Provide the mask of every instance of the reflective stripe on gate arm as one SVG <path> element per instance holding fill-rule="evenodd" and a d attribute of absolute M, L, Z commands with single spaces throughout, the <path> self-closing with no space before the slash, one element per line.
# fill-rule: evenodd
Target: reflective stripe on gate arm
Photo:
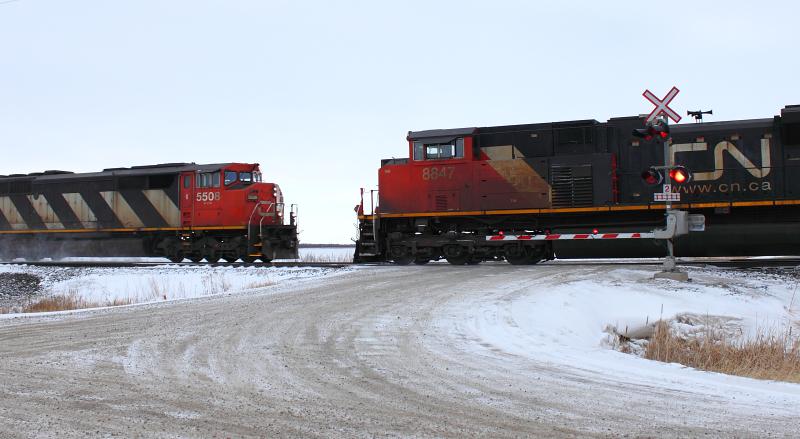
<path fill-rule="evenodd" d="M 607 233 L 603 234 L 548 234 L 526 235 L 494 235 L 486 236 L 486 241 L 536 241 L 541 240 L 545 241 L 554 240 L 588 240 L 611 239 L 655 239 L 654 233 Z"/>

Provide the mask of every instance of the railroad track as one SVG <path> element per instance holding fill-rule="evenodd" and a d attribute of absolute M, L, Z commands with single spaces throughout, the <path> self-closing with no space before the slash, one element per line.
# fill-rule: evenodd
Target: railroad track
<path fill-rule="evenodd" d="M 392 264 L 384 263 L 354 264 L 350 262 L 320 262 L 280 261 L 268 263 L 221 262 L 215 263 L 178 263 L 147 261 L 149 262 L 133 261 L 105 261 L 101 259 L 89 261 L 20 261 L 0 262 L 0 265 L 19 265 L 53 267 L 92 267 L 115 268 L 152 267 L 158 266 L 191 267 L 256 267 L 260 268 L 283 267 L 310 267 L 341 268 L 354 265 L 371 266 L 391 266 Z M 800 267 L 800 258 L 794 257 L 775 257 L 771 258 L 748 259 L 744 258 L 693 258 L 679 259 L 676 263 L 680 266 L 710 266 L 742 269 L 768 267 Z M 656 259 L 634 260 L 595 259 L 591 260 L 557 260 L 544 262 L 540 265 L 574 265 L 578 266 L 591 265 L 626 266 L 660 265 L 661 261 Z"/>
<path fill-rule="evenodd" d="M 316 267 L 341 268 L 353 264 L 348 262 L 297 262 L 293 261 L 262 263 L 249 263 L 239 262 L 229 263 L 225 262 L 213 263 L 197 263 L 189 262 L 185 263 L 157 262 L 121 261 L 110 261 L 95 260 L 91 261 L 22 261 L 0 262 L 0 265 L 19 265 L 53 267 L 86 267 L 119 268 L 151 267 L 160 266 L 183 267 L 258 267 L 262 268 L 279 267 Z"/>
<path fill-rule="evenodd" d="M 678 266 L 692 267 L 698 267 L 711 266 L 725 268 L 736 268 L 743 269 L 769 267 L 796 267 L 800 266 L 800 258 L 775 257 L 775 258 L 754 259 L 734 258 L 690 258 L 682 259 L 678 258 L 677 263 Z M 660 266 L 663 262 L 657 259 L 641 260 L 599 260 L 561 260 L 549 261 L 542 264 L 547 265 L 618 265 L 622 266 L 631 265 L 645 265 Z"/>

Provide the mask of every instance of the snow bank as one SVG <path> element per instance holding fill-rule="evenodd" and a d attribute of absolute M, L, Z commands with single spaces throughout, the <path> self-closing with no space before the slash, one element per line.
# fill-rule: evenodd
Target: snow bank
<path fill-rule="evenodd" d="M 25 299 L 25 303 L 37 300 L 43 297 L 65 295 L 78 297 L 102 307 L 111 303 L 143 303 L 182 299 L 219 294 L 237 293 L 256 289 L 284 287 L 304 280 L 315 279 L 350 270 L 318 267 L 237 267 L 215 266 L 179 266 L 166 264 L 161 266 L 126 268 L 88 267 L 77 268 L 71 267 L 0 266 L 0 272 L 30 273 L 42 279 L 39 293 Z"/>
<path fill-rule="evenodd" d="M 800 321 L 800 294 L 795 273 L 759 273 L 719 269 L 690 269 L 693 282 L 687 283 L 653 279 L 653 269 L 605 268 L 578 267 L 568 273 L 540 268 L 541 277 L 532 279 L 526 276 L 470 300 L 448 303 L 436 325 L 438 329 L 454 333 L 464 346 L 478 355 L 497 356 L 551 364 L 577 374 L 676 389 L 682 391 L 701 391 L 735 397 L 742 394 L 728 390 L 735 388 L 749 395 L 765 390 L 774 391 L 776 386 L 800 404 L 800 385 L 769 382 L 698 371 L 679 365 L 654 362 L 610 349 L 608 325 L 616 326 L 620 332 L 660 319 L 670 319 L 685 313 L 724 317 L 727 322 L 733 322 L 744 337 L 758 330 L 784 330 Z M 773 398 L 774 394 L 764 393 L 764 399 Z"/>

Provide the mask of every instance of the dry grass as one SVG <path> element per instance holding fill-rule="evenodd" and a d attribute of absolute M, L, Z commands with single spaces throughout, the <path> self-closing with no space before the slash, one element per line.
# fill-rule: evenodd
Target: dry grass
<path fill-rule="evenodd" d="M 83 298 L 77 289 L 71 289 L 64 293 L 59 293 L 44 297 L 29 298 L 26 302 L 11 306 L 0 306 L 0 314 L 17 313 L 29 313 L 63 311 L 81 309 L 120 306 L 143 302 L 181 298 L 189 296 L 180 281 L 176 286 L 162 277 L 152 276 L 147 279 L 147 285 L 142 288 L 137 288 L 135 293 L 116 298 L 98 301 L 93 301 Z M 204 276 L 202 280 L 206 295 L 224 293 L 232 289 L 232 284 L 224 275 L 212 272 Z M 273 285 L 273 281 L 267 281 L 252 283 L 251 288 Z"/>
<path fill-rule="evenodd" d="M 66 294 L 46 297 L 25 305 L 22 309 L 23 313 L 49 312 L 102 307 L 127 305 L 134 302 L 130 299 L 126 299 L 116 298 L 104 303 L 92 302 L 80 297 L 76 294 Z"/>
<path fill-rule="evenodd" d="M 233 287 L 224 274 L 213 272 L 211 272 L 202 276 L 202 282 L 206 290 L 207 295 L 224 293 L 230 290 Z"/>
<path fill-rule="evenodd" d="M 352 262 L 353 258 L 353 254 L 337 253 L 321 254 L 317 254 L 309 253 L 301 256 L 300 261 L 308 263 L 347 263 Z"/>
<path fill-rule="evenodd" d="M 257 281 L 249 283 L 245 286 L 245 289 L 255 289 L 267 287 L 271 286 L 276 285 L 276 282 L 269 280 L 265 280 L 263 281 Z"/>
<path fill-rule="evenodd" d="M 707 328 L 701 336 L 690 338 L 681 337 L 673 331 L 667 323 L 659 322 L 653 337 L 647 345 L 644 356 L 648 359 L 672 363 L 679 363 L 699 369 L 760 379 L 775 380 L 800 383 L 800 339 L 792 337 L 791 328 L 784 334 L 777 335 L 761 331 L 755 338 L 744 340 L 727 339 L 722 331 Z"/>

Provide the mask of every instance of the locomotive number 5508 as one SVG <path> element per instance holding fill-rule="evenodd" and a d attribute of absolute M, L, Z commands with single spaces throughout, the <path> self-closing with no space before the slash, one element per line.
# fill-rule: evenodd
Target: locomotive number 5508
<path fill-rule="evenodd" d="M 220 192 L 197 192 L 196 195 L 196 200 L 197 202 L 206 201 L 219 201 L 220 199 Z"/>

